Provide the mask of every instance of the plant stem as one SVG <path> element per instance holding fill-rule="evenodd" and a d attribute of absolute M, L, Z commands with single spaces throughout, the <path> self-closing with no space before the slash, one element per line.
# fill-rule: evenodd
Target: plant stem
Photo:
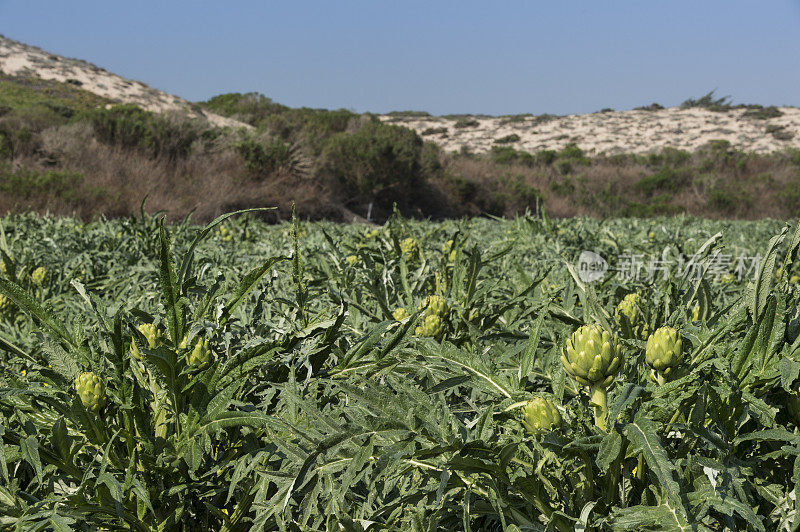
<path fill-rule="evenodd" d="M 590 400 L 593 405 L 595 421 L 595 425 L 602 430 L 606 432 L 607 400 L 607 388 L 596 385 L 590 388 L 591 393 Z"/>

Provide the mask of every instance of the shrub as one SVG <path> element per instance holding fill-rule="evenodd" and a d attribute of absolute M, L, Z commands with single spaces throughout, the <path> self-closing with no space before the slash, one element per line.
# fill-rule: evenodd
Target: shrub
<path fill-rule="evenodd" d="M 733 108 L 729 96 L 718 98 L 714 98 L 714 92 L 713 90 L 698 99 L 688 99 L 683 102 L 680 107 L 684 109 L 691 108 L 701 108 L 716 112 L 726 112 Z"/>
<path fill-rule="evenodd" d="M 517 150 L 508 146 L 493 146 L 490 156 L 493 161 L 499 164 L 508 165 L 517 164 L 530 167 L 534 166 L 536 161 L 534 156 L 528 152 Z"/>
<path fill-rule="evenodd" d="M 774 106 L 764 107 L 760 105 L 752 105 L 744 112 L 742 116 L 745 117 L 763 120 L 780 117 L 784 113 Z"/>
<path fill-rule="evenodd" d="M 460 129 L 464 128 L 475 127 L 479 126 L 479 122 L 477 120 L 470 118 L 464 118 L 457 120 L 453 127 Z"/>
<path fill-rule="evenodd" d="M 501 125 L 505 125 L 511 123 L 523 123 L 533 115 L 527 114 L 519 114 L 517 115 L 511 115 L 502 117 L 499 123 Z"/>
<path fill-rule="evenodd" d="M 198 103 L 200 106 L 212 112 L 228 117 L 232 117 L 255 126 L 259 125 L 266 117 L 286 111 L 290 108 L 277 103 L 260 93 L 251 92 L 246 94 L 236 93 L 228 93 L 215 96 L 207 101 Z"/>
<path fill-rule="evenodd" d="M 656 111 L 666 109 L 661 104 L 657 103 L 654 102 L 647 106 L 642 106 L 634 108 L 635 110 L 648 111 Z"/>
<path fill-rule="evenodd" d="M 6 166 L 0 168 L 0 191 L 6 194 L 25 199 L 34 198 L 38 196 L 50 196 L 69 201 L 74 200 L 78 193 L 78 189 L 84 178 L 81 173 L 69 171 L 53 171 L 39 172 L 28 169 L 21 169 L 13 172 Z"/>
<path fill-rule="evenodd" d="M 794 133 L 790 131 L 786 130 L 786 126 L 780 125 L 771 124 L 766 127 L 766 132 L 771 135 L 776 139 L 785 141 L 790 140 L 794 137 Z"/>
<path fill-rule="evenodd" d="M 292 156 L 291 146 L 277 138 L 273 138 L 270 142 L 266 143 L 261 142 L 256 139 L 251 138 L 238 142 L 234 146 L 237 151 L 244 159 L 248 170 L 261 176 L 271 173 L 280 168 L 289 164 Z"/>
<path fill-rule="evenodd" d="M 689 180 L 688 174 L 684 171 L 673 168 L 669 166 L 662 166 L 656 173 L 642 178 L 634 184 L 634 188 L 638 191 L 643 193 L 647 196 L 652 196 L 655 192 L 664 191 L 677 192 L 687 184 Z"/>
<path fill-rule="evenodd" d="M 140 149 L 155 157 L 163 157 L 172 160 L 184 157 L 190 152 L 192 144 L 200 137 L 201 132 L 198 126 L 187 120 L 172 120 L 168 117 L 152 113 L 132 104 L 114 105 L 109 109 L 97 109 L 84 114 L 93 125 L 97 137 L 102 142 L 130 149 Z"/>
<path fill-rule="evenodd" d="M 345 190 L 357 201 L 378 201 L 385 205 L 390 205 L 394 201 L 405 201 L 407 197 L 415 195 L 426 180 L 422 158 L 423 154 L 423 143 L 421 138 L 409 129 L 371 121 L 354 133 L 340 133 L 331 138 L 325 151 L 326 170 L 343 185 Z"/>
<path fill-rule="evenodd" d="M 496 144 L 504 144 L 517 142 L 521 139 L 519 135 L 515 134 L 511 134 L 494 140 L 493 142 Z"/>
<path fill-rule="evenodd" d="M 439 127 L 435 128 L 431 127 L 424 130 L 421 134 L 423 136 L 433 135 L 438 134 L 447 134 L 448 132 L 448 128 L 446 127 Z"/>

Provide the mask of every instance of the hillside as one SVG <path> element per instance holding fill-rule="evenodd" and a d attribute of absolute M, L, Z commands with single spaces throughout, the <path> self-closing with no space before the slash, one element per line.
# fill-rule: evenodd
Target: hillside
<path fill-rule="evenodd" d="M 12 40 L 0 35 L 0 72 L 16 77 L 32 77 L 66 83 L 105 98 L 111 102 L 134 104 L 144 109 L 155 112 L 179 112 L 193 118 L 202 118 L 216 126 L 249 127 L 245 124 L 206 111 L 177 96 L 150 87 L 139 81 L 129 80 L 83 60 L 74 59 L 47 52 L 39 48 Z"/>
<path fill-rule="evenodd" d="M 268 218 L 273 221 L 289 217 L 293 202 L 302 218 L 347 221 L 369 217 L 382 222 L 396 207 L 409 216 L 435 218 L 487 215 L 508 216 L 545 209 L 551 216 L 648 216 L 684 213 L 713 218 L 787 218 L 800 213 L 800 109 L 735 105 L 709 94 L 669 110 L 654 104 L 640 110 L 560 117 L 547 115 L 433 117 L 421 112 L 400 112 L 387 115 L 289 107 L 256 93 L 218 95 L 204 102 L 193 103 L 121 77 L 81 60 L 69 59 L 0 36 L 0 213 L 34 211 L 90 217 L 131 215 L 147 197 L 146 207 L 179 219 L 192 211 L 197 219 L 207 219 L 237 208 L 276 206 Z"/>

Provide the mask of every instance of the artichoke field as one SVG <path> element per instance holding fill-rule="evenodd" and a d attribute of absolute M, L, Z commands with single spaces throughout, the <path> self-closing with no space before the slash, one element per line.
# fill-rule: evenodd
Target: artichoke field
<path fill-rule="evenodd" d="M 263 224 L 249 214 L 225 215 L 202 227 L 186 220 L 173 226 L 145 213 L 128 219 L 90 222 L 19 214 L 0 220 L 0 530 L 510 530 L 797 530 L 800 526 L 800 264 L 800 231 L 783 222 L 720 222 L 682 218 L 651 220 L 561 220 L 557 225 L 545 217 L 436 223 L 410 222 L 395 214 L 383 227 L 321 223 Z M 586 283 L 571 264 L 584 249 L 608 258 L 628 254 L 689 258 L 700 274 L 627 279 L 610 271 L 598 282 Z M 740 280 L 714 270 L 721 253 L 759 255 L 759 265 Z"/>

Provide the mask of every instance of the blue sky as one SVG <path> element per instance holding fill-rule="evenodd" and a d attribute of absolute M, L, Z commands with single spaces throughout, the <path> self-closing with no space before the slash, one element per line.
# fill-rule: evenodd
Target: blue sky
<path fill-rule="evenodd" d="M 716 88 L 718 96 L 730 95 L 735 102 L 800 106 L 800 0 L 750 0 L 490 1 L 342 0 L 274 2 L 262 1 L 160 1 L 0 0 L 0 34 L 63 55 L 84 59 L 116 73 L 192 100 L 203 100 L 220 93 L 258 91 L 285 105 L 381 112 L 410 109 L 441 113 L 587 113 L 603 108 L 626 109 L 655 102 L 671 106 Z"/>

